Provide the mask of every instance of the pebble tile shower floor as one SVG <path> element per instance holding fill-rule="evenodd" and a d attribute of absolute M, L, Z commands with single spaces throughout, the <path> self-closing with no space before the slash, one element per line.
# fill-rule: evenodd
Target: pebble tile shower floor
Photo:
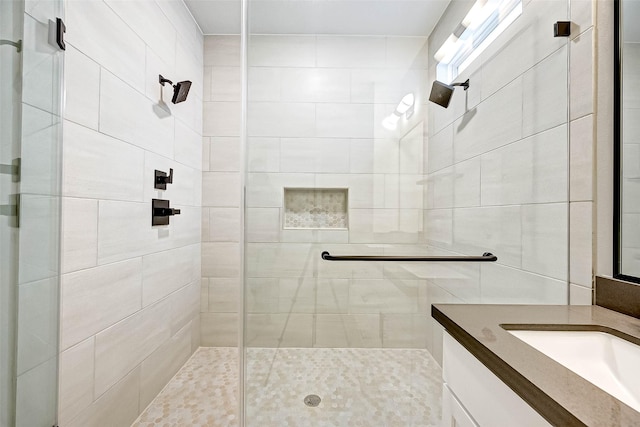
<path fill-rule="evenodd" d="M 440 425 L 442 380 L 440 367 L 426 350 L 412 349 L 360 349 L 252 348 L 247 350 L 247 427 L 323 427 L 327 426 L 352 427 L 419 427 Z M 132 425 L 136 427 L 203 426 L 237 427 L 238 362 L 236 348 L 200 348 Z M 303 400 L 309 394 L 317 394 L 322 400 L 318 407 L 307 407 Z"/>

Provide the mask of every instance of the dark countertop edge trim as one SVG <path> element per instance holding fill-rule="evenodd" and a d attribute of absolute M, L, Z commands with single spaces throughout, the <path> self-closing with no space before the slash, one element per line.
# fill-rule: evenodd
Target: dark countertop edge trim
<path fill-rule="evenodd" d="M 600 276 L 596 276 L 595 281 L 595 304 L 602 307 L 627 315 L 640 319 L 640 306 L 637 301 L 640 301 L 640 285 L 617 278 L 613 278 Z"/>
<path fill-rule="evenodd" d="M 432 304 L 432 317 L 438 321 L 446 330 L 455 339 L 495 375 L 545 419 L 553 425 L 570 426 L 587 426 L 567 410 L 537 387 L 516 370 L 509 365 L 501 358 L 477 340 Z"/>

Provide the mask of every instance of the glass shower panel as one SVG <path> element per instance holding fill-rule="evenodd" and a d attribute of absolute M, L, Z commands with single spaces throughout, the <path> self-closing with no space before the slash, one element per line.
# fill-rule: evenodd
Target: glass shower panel
<path fill-rule="evenodd" d="M 436 2 L 303 2 L 292 8 L 289 2 L 251 0 L 249 4 L 247 121 L 246 130 L 245 268 L 244 278 L 245 425 L 362 425 L 419 426 L 440 424 L 441 386 L 441 330 L 430 318 L 431 303 L 567 303 L 568 205 L 568 38 L 553 38 L 553 22 L 569 18 L 567 1 L 528 1 L 517 19 L 455 79 L 470 82 L 469 90 L 456 89 L 448 109 L 427 101 L 437 66 L 434 55 L 464 19 L 472 4 L 443 2 L 429 14 L 441 19 L 412 28 L 410 16 L 419 16 L 419 7 L 435 7 Z M 446 255 L 479 256 L 488 251 L 498 256 L 498 262 L 471 263 L 325 261 L 320 254 L 326 250 L 332 255 Z M 371 16 L 381 18 L 367 27 Z"/>
<path fill-rule="evenodd" d="M 63 53 L 49 37 L 57 17 L 62 17 L 62 1 L 2 1 L 2 34 L 1 59 L 2 138 L 0 152 L 0 213 L 1 275 L 0 280 L 1 346 L 1 408 L 2 426 L 50 426 L 56 423 L 57 392 L 59 255 L 60 211 L 60 172 Z"/>

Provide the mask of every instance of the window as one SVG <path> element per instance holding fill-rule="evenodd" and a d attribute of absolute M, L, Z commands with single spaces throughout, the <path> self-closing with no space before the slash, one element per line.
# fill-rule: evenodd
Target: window
<path fill-rule="evenodd" d="M 467 15 L 436 53 L 433 57 L 438 61 L 437 70 L 437 80 L 449 84 L 476 58 L 522 13 L 522 0 L 477 0 Z"/>

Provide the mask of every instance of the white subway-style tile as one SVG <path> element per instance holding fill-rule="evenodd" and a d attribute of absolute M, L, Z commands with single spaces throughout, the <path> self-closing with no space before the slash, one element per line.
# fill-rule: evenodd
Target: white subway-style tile
<path fill-rule="evenodd" d="M 567 84 L 567 47 L 562 47 L 539 63 L 523 75 L 523 136 L 531 135 L 554 127 L 567 122 L 568 89 Z M 581 74 L 581 71 L 573 74 Z"/>
<path fill-rule="evenodd" d="M 518 78 L 512 83 L 506 86 L 490 98 L 481 103 L 475 108 L 454 122 L 454 158 L 456 162 L 470 158 L 521 139 L 522 135 L 522 79 Z"/>
<path fill-rule="evenodd" d="M 63 180 L 62 191 L 65 196 L 137 201 L 143 201 L 143 186 L 144 152 L 139 148 L 69 121 L 65 121 L 64 130 L 65 134 Z M 109 184 L 105 183 L 105 177 L 109 177 Z"/>
<path fill-rule="evenodd" d="M 239 298 L 241 290 L 241 284 L 238 278 L 211 278 L 208 282 L 208 312 L 225 313 L 234 313 L 238 311 Z"/>
<path fill-rule="evenodd" d="M 94 394 L 97 398 L 122 379 L 163 343 L 170 338 L 170 316 L 166 316 L 170 309 L 170 301 L 166 299 L 156 304 L 146 308 L 123 320 L 111 327 L 97 334 L 95 340 L 95 383 Z"/>
<path fill-rule="evenodd" d="M 62 275 L 61 292 L 61 348 L 65 349 L 97 333 L 139 310 L 142 306 L 141 296 L 142 280 L 142 263 L 140 257 L 125 261 Z"/>
<path fill-rule="evenodd" d="M 65 273 L 86 268 L 97 266 L 98 216 L 98 201 L 89 199 L 62 198 L 62 251 L 61 258 L 62 272 Z"/>
<path fill-rule="evenodd" d="M 376 314 L 320 314 L 316 316 L 315 331 L 315 338 L 314 347 L 331 348 L 380 348 L 382 345 L 382 334 L 380 330 L 380 315 Z"/>
<path fill-rule="evenodd" d="M 58 418 L 60 425 L 65 425 L 83 410 L 88 407 L 93 403 L 94 379 L 94 336 L 64 351 L 60 355 L 59 380 L 59 411 Z"/>
<path fill-rule="evenodd" d="M 119 16 L 121 20 L 129 26 L 145 43 L 148 46 L 168 64 L 172 64 L 175 58 L 176 32 L 172 25 L 156 2 L 148 1 L 133 1 L 105 0 L 106 4 Z"/>
<path fill-rule="evenodd" d="M 279 313 L 277 314 L 250 314 L 247 316 L 246 337 L 245 339 L 248 346 L 253 347 L 264 347 L 268 348 L 289 347 L 300 347 L 307 348 L 312 347 L 313 314 L 283 314 Z"/>
<path fill-rule="evenodd" d="M 201 313 L 201 327 L 200 331 L 201 337 L 201 346 L 217 346 L 236 347 L 238 344 L 238 314 L 234 313 Z"/>
<path fill-rule="evenodd" d="M 210 91 L 211 101 L 224 101 L 241 102 L 241 71 L 240 67 L 225 67 L 215 66 L 211 68 L 211 93 Z"/>
<path fill-rule="evenodd" d="M 580 70 L 571 74 L 570 94 L 569 99 L 570 115 L 570 119 L 573 120 L 594 112 L 594 68 L 593 45 L 594 29 L 589 29 L 578 37 L 570 41 L 569 66 L 571 70 Z"/>
<path fill-rule="evenodd" d="M 209 171 L 229 171 L 240 172 L 240 138 L 234 137 L 210 137 L 210 150 Z"/>
<path fill-rule="evenodd" d="M 216 208 L 210 208 L 208 216 L 209 220 L 209 229 L 208 240 L 212 242 L 238 242 L 240 238 L 240 208 Z"/>
<path fill-rule="evenodd" d="M 174 375 L 184 364 L 192 353 L 191 348 L 191 331 L 188 325 L 186 326 L 167 341 L 142 362 L 140 369 L 141 380 L 140 387 L 140 399 L 139 410 L 143 411 L 152 400 L 161 392 L 164 387 Z"/>
<path fill-rule="evenodd" d="M 566 280 L 557 280 L 550 277 L 492 263 L 486 263 L 481 266 L 481 302 L 485 304 L 555 304 L 560 305 L 568 303 L 568 292 Z"/>
<path fill-rule="evenodd" d="M 145 43 L 104 1 L 72 1 L 67 4 L 66 13 L 66 21 L 75 23 L 68 28 L 66 38 L 68 43 L 83 53 L 89 56 L 107 70 L 126 82 L 139 91 L 144 93 L 145 79 Z M 127 99 L 127 103 L 122 101 L 120 106 L 129 104 L 130 100 L 125 97 L 120 100 Z"/>
<path fill-rule="evenodd" d="M 304 137 L 315 136 L 316 132 L 316 105 L 312 103 L 284 103 L 262 102 L 251 102 L 248 106 L 248 135 L 251 137 Z"/>
<path fill-rule="evenodd" d="M 569 249 L 570 253 L 569 262 L 569 279 L 570 283 L 590 288 L 592 287 L 592 279 L 593 269 L 592 262 L 594 253 L 593 248 L 593 202 L 578 202 L 576 203 L 570 203 L 570 226 Z"/>
<path fill-rule="evenodd" d="M 312 67 L 316 66 L 316 37 L 309 35 L 292 36 L 270 35 L 253 36 L 249 47 L 248 60 L 249 66 L 256 67 Z"/>
<path fill-rule="evenodd" d="M 251 242 L 278 242 L 280 239 L 281 224 L 280 213 L 280 208 L 248 208 L 246 215 L 246 228 L 247 232 L 246 237 L 246 241 Z"/>
<path fill-rule="evenodd" d="M 566 201 L 568 196 L 567 169 L 568 158 L 567 125 L 562 125 L 482 155 L 482 205 L 497 205 L 535 203 L 548 203 Z"/>
<path fill-rule="evenodd" d="M 208 35 L 204 37 L 204 66 L 240 66 L 241 51 L 239 35 Z"/>
<path fill-rule="evenodd" d="M 175 129 L 174 146 L 173 151 L 175 160 L 193 169 L 202 170 L 202 146 L 201 148 L 202 138 L 201 132 L 192 129 L 180 120 L 175 120 Z"/>
<path fill-rule="evenodd" d="M 320 137 L 349 138 L 372 138 L 374 135 L 374 109 L 372 105 L 362 104 L 317 104 L 316 109 L 316 134 Z"/>
<path fill-rule="evenodd" d="M 65 97 L 66 95 L 64 114 L 65 119 L 69 120 L 96 130 L 98 129 L 99 111 L 100 71 L 100 66 L 89 57 L 80 52 L 70 45 L 66 51 L 65 56 Z"/>
<path fill-rule="evenodd" d="M 248 139 L 247 147 L 248 165 L 248 172 L 280 172 L 280 140 L 277 138 L 263 138 L 255 137 Z"/>
<path fill-rule="evenodd" d="M 585 287 L 573 284 L 569 284 L 569 305 L 592 305 L 594 298 L 594 293 L 592 287 Z"/>
<path fill-rule="evenodd" d="M 239 277 L 241 265 L 240 262 L 240 247 L 238 242 L 211 242 L 202 244 L 202 274 L 206 277 L 230 278 Z"/>
<path fill-rule="evenodd" d="M 203 193 L 202 202 L 203 206 L 216 207 L 240 207 L 240 179 L 239 172 L 205 172 L 203 175 Z"/>
<path fill-rule="evenodd" d="M 357 67 L 370 68 L 383 68 L 386 64 L 386 38 L 377 36 L 347 37 L 326 35 L 328 36 L 317 36 L 317 64 L 311 64 L 320 67 L 353 68 Z"/>
<path fill-rule="evenodd" d="M 139 413 L 140 373 L 140 368 L 136 367 L 104 394 L 96 399 L 93 403 L 65 425 L 71 427 L 104 427 L 104 419 L 108 419 L 112 425 L 120 425 L 124 426 L 129 425 L 134 422 Z"/>
<path fill-rule="evenodd" d="M 264 67 L 260 67 L 250 66 L 248 72 L 248 98 L 249 102 L 263 101 L 270 102 L 279 102 L 281 99 L 281 78 L 282 68 Z"/>
<path fill-rule="evenodd" d="M 588 115 L 570 123 L 570 198 L 571 201 L 580 201 L 593 200 L 594 166 L 594 140 L 593 115 Z"/>
<path fill-rule="evenodd" d="M 160 300 L 175 291 L 195 280 L 201 275 L 199 271 L 194 271 L 194 263 L 196 258 L 200 256 L 199 245 L 192 245 L 179 248 L 155 253 L 143 256 L 142 298 L 143 306 L 145 307 Z"/>
<path fill-rule="evenodd" d="M 198 279 L 187 285 L 170 295 L 168 299 L 171 305 L 170 314 L 171 319 L 170 330 L 171 337 L 176 334 L 190 323 L 195 318 L 199 316 L 200 310 L 201 283 L 199 277 Z"/>
<path fill-rule="evenodd" d="M 129 143 L 167 157 L 173 157 L 174 118 L 163 110 L 159 112 L 152 102 L 142 94 L 144 89 L 137 91 L 114 75 L 103 70 L 101 74 L 100 99 L 100 123 L 99 128 L 101 132 Z"/>
<path fill-rule="evenodd" d="M 454 250 L 461 253 L 478 256 L 485 252 L 490 252 L 497 256 L 500 264 L 509 265 L 515 267 L 521 267 L 522 239 L 521 206 L 500 206 L 498 207 L 480 207 L 454 210 L 453 227 Z"/>
<path fill-rule="evenodd" d="M 204 118 L 203 131 L 203 136 L 213 136 L 236 137 L 240 137 L 240 129 L 241 111 L 239 102 L 204 102 L 204 110 L 203 114 Z"/>
<path fill-rule="evenodd" d="M 552 204 L 522 205 L 522 268 L 530 272 L 565 281 L 568 279 L 568 240 L 569 236 L 568 223 L 568 203 L 556 203 Z"/>

